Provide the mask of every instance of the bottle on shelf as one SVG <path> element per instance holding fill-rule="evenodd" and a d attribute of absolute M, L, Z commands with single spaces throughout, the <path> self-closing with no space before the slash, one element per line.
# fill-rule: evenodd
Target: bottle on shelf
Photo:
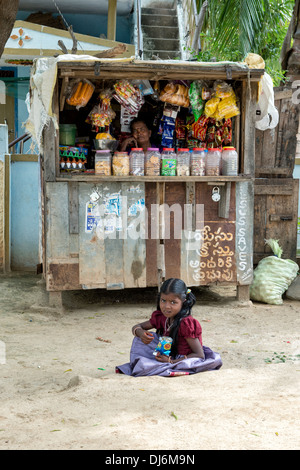
<path fill-rule="evenodd" d="M 235 148 L 233 147 L 223 147 L 221 158 L 221 161 L 222 175 L 231 176 L 237 176 L 238 172 L 238 155 Z"/>

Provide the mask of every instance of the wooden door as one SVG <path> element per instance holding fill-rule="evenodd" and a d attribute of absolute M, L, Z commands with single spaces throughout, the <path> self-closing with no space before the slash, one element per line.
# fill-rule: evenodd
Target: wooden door
<path fill-rule="evenodd" d="M 260 178 L 255 180 L 254 199 L 254 264 L 256 264 L 263 258 L 272 254 L 270 248 L 265 245 L 265 239 L 273 238 L 279 240 L 279 243 L 283 250 L 282 258 L 296 260 L 297 232 L 298 206 L 298 202 L 299 180 L 290 178 Z"/>

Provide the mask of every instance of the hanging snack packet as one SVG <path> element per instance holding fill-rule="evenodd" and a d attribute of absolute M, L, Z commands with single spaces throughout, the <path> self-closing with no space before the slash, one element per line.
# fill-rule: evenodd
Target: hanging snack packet
<path fill-rule="evenodd" d="M 191 83 L 189 90 L 189 96 L 190 102 L 195 119 L 196 120 L 200 119 L 199 118 L 203 113 L 205 104 L 203 98 L 202 100 L 201 91 L 201 82 L 199 81 L 195 81 Z"/>
<path fill-rule="evenodd" d="M 175 126 L 176 138 L 179 140 L 184 140 L 186 136 L 186 129 L 185 120 L 182 118 L 177 117 L 176 121 L 175 122 Z"/>
<path fill-rule="evenodd" d="M 145 79 L 139 80 L 141 79 L 135 79 L 137 80 L 132 80 L 133 85 L 134 85 L 139 88 L 143 96 L 152 95 L 154 92 L 153 88 L 152 88 L 150 83 L 149 80 Z"/>
<path fill-rule="evenodd" d="M 207 143 L 215 143 L 216 133 L 216 124 L 214 119 L 209 119 L 209 123 L 207 127 L 207 134 L 206 139 Z"/>
<path fill-rule="evenodd" d="M 119 80 L 114 84 L 115 94 L 113 95 L 116 100 L 123 106 L 132 114 L 136 114 L 144 103 L 144 99 L 140 90 L 140 89 L 131 84 L 130 84 L 128 80 Z"/>
<path fill-rule="evenodd" d="M 231 97 L 234 97 L 235 100 L 235 95 L 233 90 L 231 86 L 226 82 L 217 80 L 217 81 L 214 82 L 213 90 L 214 96 L 218 98 L 223 99 Z"/>
<path fill-rule="evenodd" d="M 240 114 L 240 112 L 238 106 L 236 105 L 236 101 L 235 96 L 231 96 L 229 97 L 221 100 L 219 104 L 218 105 L 218 112 L 222 117 L 226 119 L 231 118 Z"/>
<path fill-rule="evenodd" d="M 202 85 L 201 96 L 204 101 L 206 101 L 212 98 L 212 94 L 211 90 L 206 82 L 203 82 Z"/>
<path fill-rule="evenodd" d="M 163 116 L 162 119 L 162 136 L 161 145 L 164 147 L 172 147 L 173 145 L 173 140 L 175 128 L 175 119 L 171 117 Z"/>
<path fill-rule="evenodd" d="M 210 117 L 211 116 L 215 113 L 220 102 L 220 99 L 215 97 L 207 101 L 205 105 L 204 113 L 206 117 Z"/>
<path fill-rule="evenodd" d="M 227 146 L 227 145 L 231 144 L 232 138 L 232 123 L 230 118 L 226 120 L 225 121 L 222 126 L 222 142 L 223 146 Z"/>
<path fill-rule="evenodd" d="M 201 141 L 205 141 L 207 131 L 207 127 L 209 119 L 204 115 L 202 115 L 196 122 L 192 124 L 192 137 Z"/>
<path fill-rule="evenodd" d="M 67 103 L 72 106 L 76 106 L 77 111 L 82 107 L 86 106 L 93 94 L 95 89 L 95 87 L 90 81 L 86 79 L 76 80 L 69 85 L 71 85 L 71 89 L 66 100 Z"/>

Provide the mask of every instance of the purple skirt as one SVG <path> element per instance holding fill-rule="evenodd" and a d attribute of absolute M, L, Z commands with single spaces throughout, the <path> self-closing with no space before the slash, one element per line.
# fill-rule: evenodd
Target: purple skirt
<path fill-rule="evenodd" d="M 193 374 L 200 372 L 219 369 L 222 365 L 221 356 L 217 353 L 212 351 L 209 347 L 203 346 L 205 358 L 188 358 L 174 364 L 158 362 L 153 354 L 158 342 L 158 335 L 154 332 L 154 340 L 146 346 L 137 336 L 133 340 L 130 355 L 130 362 L 116 367 L 116 372 L 136 377 L 157 375 L 166 377 Z"/>

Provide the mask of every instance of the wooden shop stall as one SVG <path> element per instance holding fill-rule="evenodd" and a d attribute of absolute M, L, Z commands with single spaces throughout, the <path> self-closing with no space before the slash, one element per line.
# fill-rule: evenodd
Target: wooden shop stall
<path fill-rule="evenodd" d="M 52 112 L 53 118 L 45 128 L 43 135 L 42 167 L 43 245 L 43 272 L 51 300 L 59 301 L 63 290 L 94 289 L 121 289 L 157 286 L 165 279 L 172 277 L 182 278 L 188 286 L 207 286 L 215 283 L 237 285 L 237 298 L 248 301 L 253 271 L 253 204 L 254 196 L 255 128 L 254 124 L 259 81 L 264 71 L 251 69 L 240 63 L 203 63 L 168 61 L 61 61 L 57 62 L 57 74 L 53 93 Z M 109 149 L 112 160 L 123 140 L 130 134 L 130 120 L 143 114 L 149 118 L 153 127 L 151 137 L 160 153 L 160 170 L 156 174 L 144 168 L 144 174 L 114 174 L 113 163 L 109 163 L 109 169 L 97 164 L 98 149 Z M 199 173 L 190 167 L 183 174 L 179 170 L 179 159 L 176 173 L 163 171 L 163 148 L 173 148 L 177 156 L 179 147 L 185 149 L 191 160 L 194 148 L 206 149 L 205 158 L 211 161 L 211 148 L 218 149 L 221 157 L 223 147 L 234 147 L 237 154 L 237 172 L 230 173 L 224 162 L 215 169 L 205 169 Z M 68 132 L 73 140 L 68 142 Z"/>

